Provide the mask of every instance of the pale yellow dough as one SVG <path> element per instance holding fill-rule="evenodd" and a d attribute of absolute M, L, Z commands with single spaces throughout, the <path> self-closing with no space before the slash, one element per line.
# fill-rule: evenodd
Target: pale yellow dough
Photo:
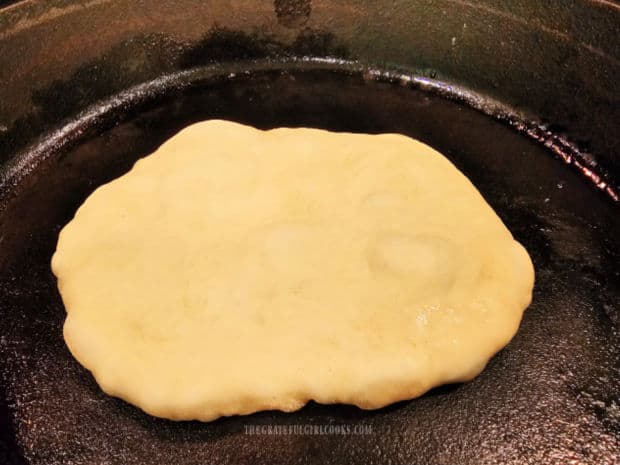
<path fill-rule="evenodd" d="M 95 190 L 61 232 L 52 265 L 67 312 L 63 334 L 70 351 L 108 394 L 120 397 L 153 415 L 178 420 L 202 420 L 269 409 L 294 411 L 312 399 L 321 403 L 347 403 L 370 409 L 418 396 L 439 384 L 470 380 L 482 371 L 488 359 L 511 340 L 531 299 L 534 275 L 531 259 L 466 177 L 439 153 L 418 141 L 396 134 L 369 135 L 286 128 L 264 131 L 231 122 L 214 120 L 191 125 L 163 144 L 155 153 L 137 162 L 129 173 Z"/>

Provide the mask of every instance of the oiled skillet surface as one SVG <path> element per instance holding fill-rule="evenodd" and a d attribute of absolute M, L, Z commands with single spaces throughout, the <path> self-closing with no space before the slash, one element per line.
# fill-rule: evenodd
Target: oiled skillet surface
<path fill-rule="evenodd" d="M 369 81 L 359 75 L 318 72 L 259 73 L 216 83 L 199 83 L 190 90 L 173 92 L 138 108 L 126 108 L 93 127 L 86 127 L 80 143 L 60 149 L 25 178 L 0 216 L 2 259 L 0 266 L 0 367 L 4 384 L 0 399 L 5 395 L 14 424 L 0 433 L 0 462 L 41 464 L 248 463 L 390 463 L 394 464 L 567 463 L 615 464 L 620 452 L 620 365 L 620 310 L 619 247 L 620 219 L 616 205 L 542 147 L 476 111 L 414 89 Z M 213 117 L 226 118 L 265 127 L 299 125 L 360 132 L 400 132 L 418 138 L 446 154 L 472 180 L 531 255 L 537 272 L 534 299 L 513 342 L 492 360 L 486 370 L 470 384 L 442 387 L 419 399 L 368 413 L 352 407 L 311 405 L 294 414 L 269 412 L 208 423 L 178 423 L 155 419 L 118 400 L 106 396 L 67 351 L 62 338 L 63 309 L 49 265 L 58 232 L 93 188 L 127 170 L 135 159 L 152 151 L 159 143 L 190 122 Z M 267 434 L 247 434 L 251 425 L 324 425 L 367 426 L 364 434 Z M 10 451 L 17 442 L 20 453 Z"/>

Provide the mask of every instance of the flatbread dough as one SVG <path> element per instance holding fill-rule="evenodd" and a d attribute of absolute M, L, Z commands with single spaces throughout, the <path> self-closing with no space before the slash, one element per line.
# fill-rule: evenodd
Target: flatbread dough
<path fill-rule="evenodd" d="M 311 399 L 321 403 L 348 403 L 370 410 L 418 396 L 437 385 L 470 380 L 482 371 L 489 358 L 510 341 L 531 298 L 534 275 L 531 259 L 466 177 L 438 152 L 415 140 L 396 134 L 369 135 L 286 128 L 264 131 L 231 122 L 212 120 L 187 127 L 119 178 L 96 189 L 61 232 L 52 265 L 67 312 L 63 335 L 73 356 L 93 374 L 104 392 L 121 398 L 156 416 L 179 420 L 212 420 L 218 417 L 272 409 L 295 411 Z"/>

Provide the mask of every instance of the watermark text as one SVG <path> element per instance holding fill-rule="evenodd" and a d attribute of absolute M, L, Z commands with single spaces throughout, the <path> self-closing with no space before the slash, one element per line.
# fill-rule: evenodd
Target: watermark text
<path fill-rule="evenodd" d="M 244 425 L 244 434 L 251 435 L 310 435 L 314 436 L 325 435 L 339 435 L 343 436 L 350 435 L 368 435 L 373 434 L 372 425 L 362 424 L 266 424 L 262 425 Z"/>

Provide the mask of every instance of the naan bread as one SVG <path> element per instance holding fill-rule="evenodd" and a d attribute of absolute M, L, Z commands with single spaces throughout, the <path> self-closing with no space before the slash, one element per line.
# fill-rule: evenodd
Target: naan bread
<path fill-rule="evenodd" d="M 489 358 L 511 340 L 531 299 L 534 275 L 531 259 L 466 177 L 439 153 L 418 141 L 396 134 L 369 135 L 286 128 L 264 131 L 231 122 L 214 120 L 191 125 L 163 144 L 155 153 L 137 162 L 130 172 L 96 190 L 79 209 L 72 221 L 62 230 L 52 265 L 67 312 L 63 335 L 74 357 L 93 374 L 104 392 L 123 399 L 156 416 L 179 420 L 203 420 L 270 409 L 296 411 L 311 399 L 321 403 L 348 403 L 368 410 L 415 397 L 440 384 L 470 380 L 482 371 Z"/>

